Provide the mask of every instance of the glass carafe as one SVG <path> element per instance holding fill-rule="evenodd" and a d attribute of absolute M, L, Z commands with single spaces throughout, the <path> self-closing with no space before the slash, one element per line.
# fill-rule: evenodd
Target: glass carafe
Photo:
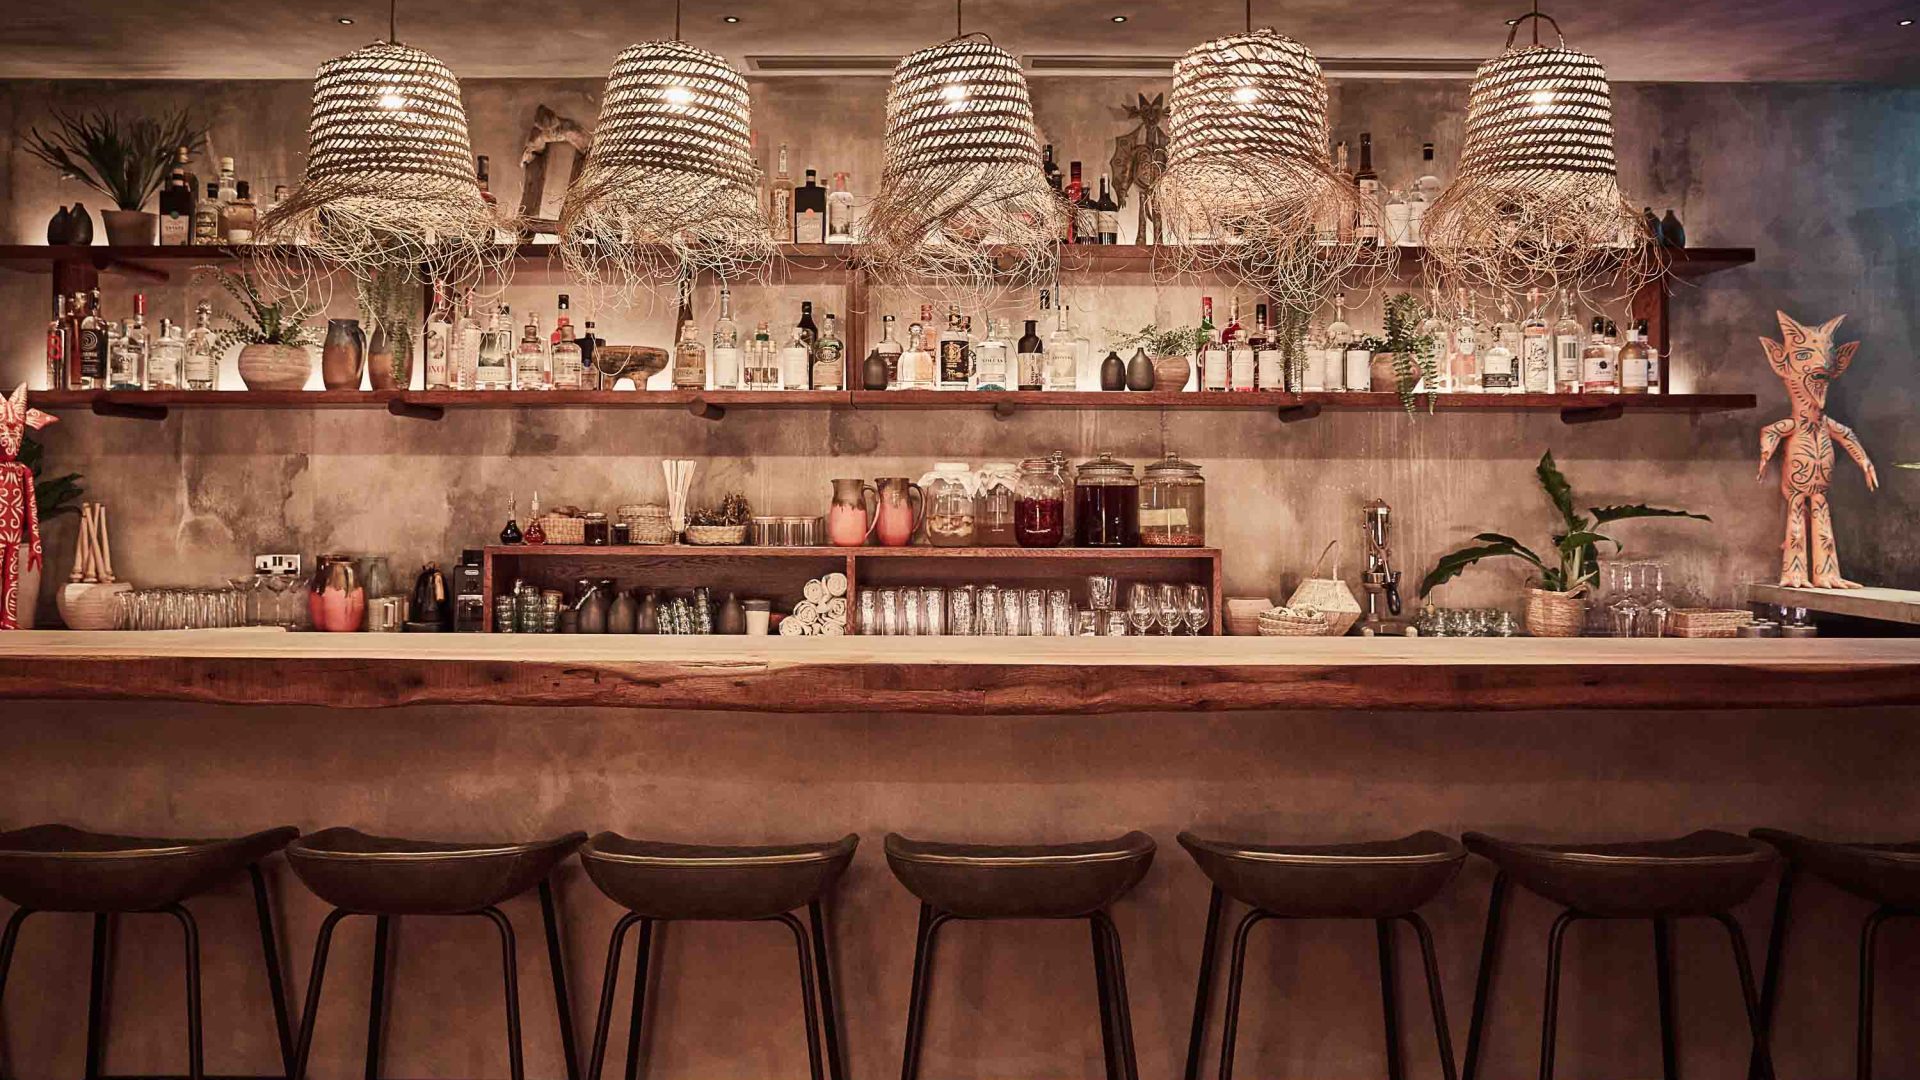
<path fill-rule="evenodd" d="M 1049 459 L 1031 458 L 1022 462 L 1015 492 L 1014 540 L 1022 547 L 1038 548 L 1059 546 L 1065 536 L 1066 483 Z"/>
<path fill-rule="evenodd" d="M 1137 547 L 1140 542 L 1139 502 L 1139 482 L 1131 465 L 1114 459 L 1111 454 L 1104 453 L 1078 467 L 1075 483 L 1075 533 L 1077 545 L 1083 547 Z"/>
<path fill-rule="evenodd" d="M 907 546 L 918 529 L 926 506 L 926 499 L 921 487 L 904 477 L 877 478 L 874 483 L 875 505 L 871 529 L 880 545 L 895 547 Z"/>
<path fill-rule="evenodd" d="M 943 462 L 936 464 L 933 470 L 921 479 L 920 486 L 924 492 L 925 524 L 928 541 L 933 547 L 966 547 L 976 544 L 976 505 L 977 479 L 965 463 Z"/>
<path fill-rule="evenodd" d="M 872 492 L 874 503 L 878 501 L 878 491 L 861 478 L 832 479 L 833 494 L 827 518 L 827 532 L 830 543 L 836 546 L 851 547 L 863 546 L 877 523 L 877 516 L 869 507 L 867 495 Z"/>
<path fill-rule="evenodd" d="M 1014 546 L 1017 541 L 1015 529 L 1017 470 L 1012 463 L 991 463 L 983 465 L 977 474 L 978 489 L 976 501 L 975 544 L 982 546 Z"/>

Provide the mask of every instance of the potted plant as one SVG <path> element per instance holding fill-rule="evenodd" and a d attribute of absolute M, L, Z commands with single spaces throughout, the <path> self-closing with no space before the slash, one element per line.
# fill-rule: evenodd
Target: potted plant
<path fill-rule="evenodd" d="M 1183 390 L 1190 379 L 1194 368 L 1192 357 L 1208 343 L 1208 336 L 1199 329 L 1186 327 L 1160 328 L 1152 323 L 1136 331 L 1122 334 L 1112 340 L 1111 347 L 1116 350 L 1138 349 L 1144 352 L 1151 362 L 1155 374 L 1154 387 L 1163 390 Z"/>
<path fill-rule="evenodd" d="M 744 543 L 752 515 L 750 503 L 743 494 L 729 493 L 719 504 L 695 509 L 687 515 L 686 543 L 698 545 L 738 545 Z"/>
<path fill-rule="evenodd" d="M 75 472 L 53 477 L 44 475 L 44 447 L 30 434 L 22 439 L 18 460 L 27 467 L 33 476 L 37 515 L 43 529 L 42 542 L 45 547 L 44 526 L 49 520 L 60 515 L 74 512 L 74 505 L 85 492 L 80 484 L 81 476 Z M 42 567 L 23 568 L 17 592 L 18 625 L 25 629 L 34 629 Z"/>
<path fill-rule="evenodd" d="M 201 267 L 202 275 L 210 274 L 227 293 L 242 306 L 244 318 L 223 311 L 220 316 L 225 324 L 216 331 L 215 346 L 222 354 L 236 345 L 240 346 L 238 370 L 248 390 L 282 391 L 303 389 L 311 375 L 314 361 L 308 347 L 313 343 L 314 333 L 304 324 L 313 312 L 290 298 L 267 301 L 251 277 L 214 267 Z"/>
<path fill-rule="evenodd" d="M 206 129 L 194 123 L 185 109 L 159 120 L 146 117 L 126 119 L 120 113 L 97 110 L 73 115 L 57 109 L 51 112 L 56 127 L 47 134 L 32 128 L 26 141 L 27 152 L 60 172 L 64 178 L 76 179 L 113 200 L 117 209 L 102 211 L 109 244 L 122 246 L 154 244 L 157 216 L 143 209 L 165 181 L 178 148 L 192 146 L 205 139 Z"/>
<path fill-rule="evenodd" d="M 367 366 L 371 387 L 376 390 L 410 389 L 413 373 L 415 328 L 419 323 L 422 285 L 412 264 L 388 264 L 377 269 L 371 277 L 360 282 L 357 287 L 360 311 L 371 329 L 367 347 Z"/>
<path fill-rule="evenodd" d="M 1572 489 L 1547 451 L 1536 466 L 1536 477 L 1562 519 L 1560 530 L 1550 533 L 1555 566 L 1509 535 L 1481 532 L 1473 538 L 1477 543 L 1442 556 L 1421 583 L 1422 597 L 1484 558 L 1505 556 L 1523 559 L 1538 570 L 1537 580 L 1528 587 L 1524 623 L 1532 636 L 1578 637 L 1584 622 L 1586 602 L 1582 596 L 1596 583 L 1599 569 L 1599 544 L 1613 544 L 1617 552 L 1619 542 L 1597 531 L 1601 526 L 1624 519 L 1658 517 L 1712 520 L 1704 515 L 1637 504 L 1589 508 L 1587 516 L 1574 512 Z"/>
<path fill-rule="evenodd" d="M 1393 392 L 1399 395 L 1403 407 L 1410 416 L 1416 411 L 1417 389 L 1424 380 L 1430 410 L 1433 390 L 1439 383 L 1438 363 L 1439 343 L 1433 332 L 1429 308 L 1420 299 L 1410 293 L 1399 293 L 1388 298 L 1384 306 L 1383 335 L 1365 338 L 1357 347 L 1371 350 L 1370 389 L 1374 392 Z"/>

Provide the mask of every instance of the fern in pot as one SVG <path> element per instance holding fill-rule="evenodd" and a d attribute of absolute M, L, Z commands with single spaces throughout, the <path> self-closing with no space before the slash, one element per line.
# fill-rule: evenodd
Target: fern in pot
<path fill-rule="evenodd" d="M 1438 360 L 1440 349 L 1437 326 L 1427 305 L 1413 294 L 1401 293 L 1389 297 L 1384 304 L 1383 335 L 1364 339 L 1357 347 L 1371 350 L 1370 391 L 1397 393 L 1404 410 L 1410 415 L 1415 413 L 1421 396 L 1426 396 L 1429 412 L 1432 408 L 1433 390 L 1439 383 Z"/>
<path fill-rule="evenodd" d="M 214 267 L 201 267 L 202 277 L 212 277 L 241 307 L 243 315 L 221 312 L 222 325 L 216 329 L 215 347 L 220 355 L 239 345 L 238 370 L 248 390 L 263 391 L 303 390 L 313 371 L 313 357 L 309 347 L 315 343 L 315 333 L 305 323 L 315 312 L 290 298 L 268 301 L 253 278 Z"/>
<path fill-rule="evenodd" d="M 100 110 L 71 114 L 57 109 L 51 111 L 53 124 L 47 133 L 33 127 L 25 140 L 26 152 L 57 170 L 65 178 L 77 180 L 112 200 L 116 209 L 102 211 L 109 244 L 121 246 L 154 244 L 158 216 L 143 209 L 163 185 L 179 148 L 194 146 L 206 138 L 207 129 L 197 124 L 185 109 L 160 119 L 146 117 L 126 118 L 119 113 Z"/>
<path fill-rule="evenodd" d="M 367 366 L 371 388 L 377 390 L 410 389 L 413 375 L 416 329 L 421 320 L 422 284 L 412 264 L 394 264 L 382 267 L 357 286 L 359 304 L 363 319 L 371 329 L 367 347 Z"/>

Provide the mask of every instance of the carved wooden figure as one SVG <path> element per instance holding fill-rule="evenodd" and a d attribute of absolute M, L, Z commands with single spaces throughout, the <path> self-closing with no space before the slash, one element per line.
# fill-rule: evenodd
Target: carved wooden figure
<path fill-rule="evenodd" d="M 17 460 L 27 428 L 38 430 L 58 418 L 28 407 L 26 386 L 23 382 L 10 397 L 0 399 L 0 630 L 18 629 L 18 591 L 23 573 L 38 567 L 43 556 L 32 471 Z"/>
<path fill-rule="evenodd" d="M 1150 100 L 1138 93 L 1138 104 L 1121 106 L 1126 118 L 1137 125 L 1130 131 L 1117 137 L 1110 164 L 1117 207 L 1124 209 L 1130 190 L 1139 188 L 1137 243 L 1144 245 L 1157 242 L 1160 231 L 1160 211 L 1150 195 L 1166 166 L 1169 138 L 1165 125 L 1168 113 L 1163 93 Z"/>
<path fill-rule="evenodd" d="M 1764 479 L 1768 463 L 1783 439 L 1787 445 L 1782 470 L 1782 492 L 1786 500 L 1786 527 L 1779 584 L 1784 587 L 1861 588 L 1841 576 L 1827 498 L 1835 461 L 1834 444 L 1841 446 L 1863 471 L 1869 491 L 1877 488 L 1877 473 L 1854 432 L 1825 414 L 1828 385 L 1846 371 L 1860 343 L 1856 341 L 1835 346 L 1833 336 L 1845 315 L 1813 328 L 1800 325 L 1782 311 L 1776 313 L 1784 340 L 1760 339 L 1772 370 L 1786 385 L 1793 415 L 1762 428 L 1760 478 Z"/>

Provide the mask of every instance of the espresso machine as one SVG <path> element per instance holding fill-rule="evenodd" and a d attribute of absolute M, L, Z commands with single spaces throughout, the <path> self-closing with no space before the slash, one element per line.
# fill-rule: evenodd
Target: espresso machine
<path fill-rule="evenodd" d="M 1362 581 L 1365 598 L 1361 630 L 1379 635 L 1404 633 L 1407 623 L 1401 617 L 1402 603 L 1399 591 L 1400 572 L 1392 568 L 1391 537 L 1391 508 L 1385 501 L 1377 498 L 1366 503 L 1361 510 L 1366 561 Z"/>

